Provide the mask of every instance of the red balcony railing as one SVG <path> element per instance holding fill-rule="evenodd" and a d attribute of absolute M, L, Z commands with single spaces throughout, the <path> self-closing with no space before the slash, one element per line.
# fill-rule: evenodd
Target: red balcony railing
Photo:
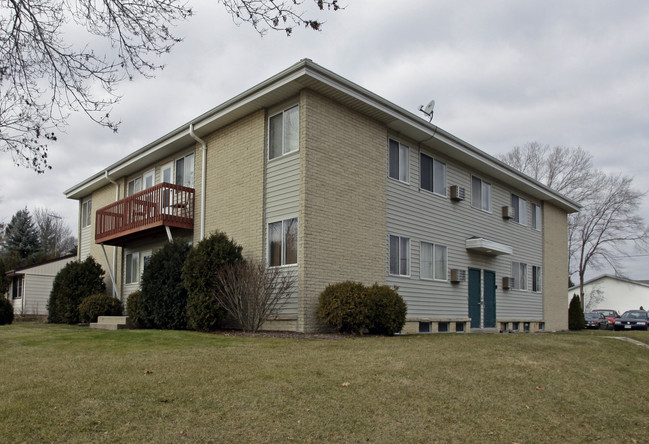
<path fill-rule="evenodd" d="M 96 219 L 95 242 L 113 245 L 123 245 L 129 238 L 147 235 L 146 231 L 158 227 L 167 226 L 188 229 L 194 229 L 194 189 L 167 183 L 163 183 L 130 196 L 97 210 Z"/>

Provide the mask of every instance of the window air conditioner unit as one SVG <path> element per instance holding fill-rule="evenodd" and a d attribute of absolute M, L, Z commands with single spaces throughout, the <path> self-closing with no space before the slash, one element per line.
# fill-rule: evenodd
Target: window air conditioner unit
<path fill-rule="evenodd" d="M 461 187 L 457 185 L 452 185 L 450 188 L 450 199 L 456 201 L 461 201 L 465 200 L 466 195 L 466 191 L 464 187 Z"/>
<path fill-rule="evenodd" d="M 508 290 L 513 288 L 514 286 L 514 278 L 512 277 L 503 277 L 503 281 L 502 283 L 503 289 Z"/>
<path fill-rule="evenodd" d="M 502 209 L 502 217 L 505 219 L 511 219 L 515 217 L 515 210 L 513 207 L 509 206 L 503 206 Z"/>
<path fill-rule="evenodd" d="M 457 283 L 466 281 L 466 270 L 462 269 L 451 269 L 450 272 L 450 281 L 453 283 Z"/>

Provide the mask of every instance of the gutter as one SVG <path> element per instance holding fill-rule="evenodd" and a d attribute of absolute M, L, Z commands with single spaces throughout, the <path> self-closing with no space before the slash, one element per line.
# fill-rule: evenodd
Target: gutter
<path fill-rule="evenodd" d="M 197 136 L 194 131 L 194 124 L 190 122 L 189 129 L 189 133 L 192 138 L 197 142 L 201 144 L 202 157 L 201 172 L 201 195 L 200 210 L 201 214 L 200 221 L 200 236 L 199 241 L 203 240 L 205 235 L 205 223 L 206 185 L 206 165 L 207 145 L 205 141 Z"/>

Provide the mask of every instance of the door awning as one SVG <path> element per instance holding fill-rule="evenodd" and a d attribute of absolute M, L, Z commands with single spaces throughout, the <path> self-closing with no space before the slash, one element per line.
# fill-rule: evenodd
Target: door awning
<path fill-rule="evenodd" d="M 495 256 L 505 254 L 511 255 L 513 252 L 513 247 L 511 246 L 500 243 L 483 238 L 470 238 L 466 240 L 466 249 L 470 251 L 487 255 Z"/>

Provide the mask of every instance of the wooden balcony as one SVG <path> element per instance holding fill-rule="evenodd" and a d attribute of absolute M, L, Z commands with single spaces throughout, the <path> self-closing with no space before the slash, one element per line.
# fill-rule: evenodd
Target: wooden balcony
<path fill-rule="evenodd" d="M 194 201 L 195 189 L 166 183 L 162 183 L 130 196 L 97 210 L 96 219 L 95 242 L 110 245 L 122 246 L 138 238 L 164 235 L 164 226 L 194 230 Z"/>

